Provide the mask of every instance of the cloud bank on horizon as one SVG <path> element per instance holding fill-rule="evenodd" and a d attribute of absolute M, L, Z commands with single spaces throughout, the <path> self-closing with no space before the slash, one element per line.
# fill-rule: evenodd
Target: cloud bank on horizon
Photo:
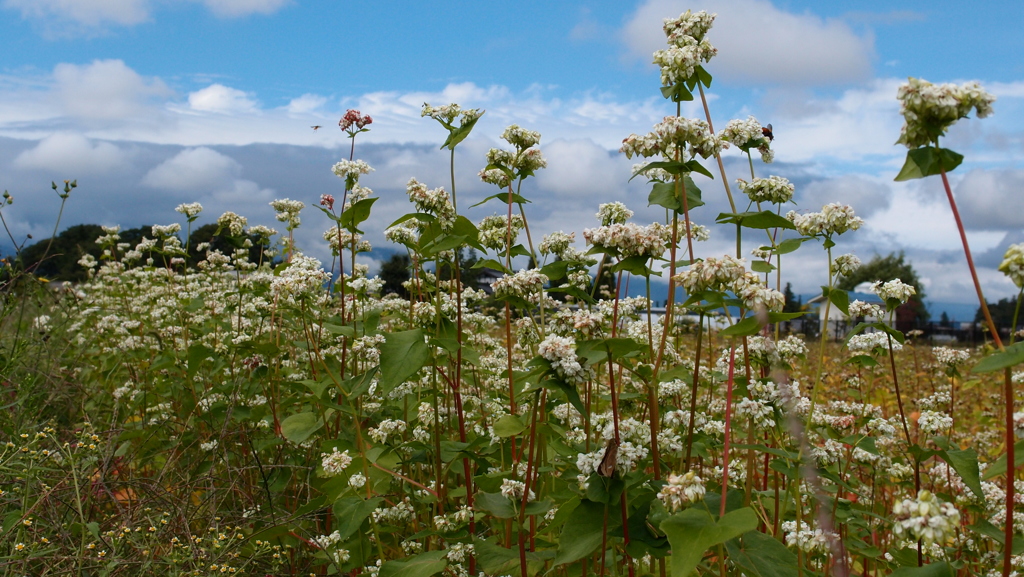
<path fill-rule="evenodd" d="M 432 187 L 448 184 L 442 129 L 419 114 L 423 103 L 455 103 L 488 110 L 456 156 L 461 207 L 492 193 L 475 175 L 505 125 L 515 123 L 540 131 L 548 166 L 532 184 L 531 228 L 542 234 L 571 225 L 578 234 L 590 225 L 598 203 L 621 199 L 634 209 L 640 222 L 663 218 L 662 210 L 648 209 L 643 184 L 629 180 L 632 163 L 616 151 L 625 135 L 645 132 L 675 107 L 661 98 L 650 53 L 662 47 L 661 20 L 686 10 L 687 4 L 672 0 L 646 0 L 628 8 L 581 6 L 549 46 L 551 63 L 537 63 L 537 80 L 501 77 L 501 67 L 475 77 L 425 50 L 414 64 L 432 79 L 419 86 L 396 81 L 403 71 L 373 70 L 336 92 L 274 80 L 285 71 L 256 65 L 233 74 L 211 73 L 207 67 L 165 56 L 151 63 L 140 49 L 116 54 L 106 49 L 125 46 L 132 30 L 193 17 L 205 29 L 278 26 L 287 33 L 275 41 L 307 59 L 290 24 L 315 10 L 287 0 L 3 0 L 4 11 L 22 19 L 5 25 L 50 52 L 47 58 L 10 63 L 0 73 L 0 186 L 16 196 L 16 204 L 4 210 L 16 238 L 49 236 L 57 205 L 47 196 L 49 181 L 77 177 L 80 185 L 65 225 L 87 222 L 132 226 L 177 221 L 177 203 L 201 201 L 207 223 L 226 209 L 247 215 L 252 223 L 274 224 L 269 200 L 288 197 L 315 204 L 321 194 L 341 191 L 329 167 L 348 150 L 348 139 L 334 126 L 347 107 L 373 115 L 372 131 L 358 136 L 356 153 L 377 170 L 362 180 L 380 196 L 373 218 L 385 224 L 407 211 L 404 183 L 414 176 Z M 843 240 L 842 248 L 863 258 L 903 249 L 924 280 L 929 299 L 968 303 L 972 294 L 953 221 L 937 180 L 894 183 L 906 149 L 893 145 L 901 125 L 895 93 L 903 78 L 892 72 L 892 35 L 911 33 L 935 15 L 927 12 L 831 14 L 782 8 L 766 0 L 708 0 L 696 8 L 719 14 L 709 37 L 720 53 L 707 67 L 716 80 L 708 94 L 715 126 L 752 114 L 776 127 L 775 164 L 756 164 L 757 175 L 780 174 L 796 183 L 799 209 L 817 210 L 823 203 L 839 201 L 853 205 L 869 226 Z M 978 81 L 998 99 L 994 118 L 959 122 L 943 143 L 968 157 L 951 178 L 990 299 L 1017 293 L 995 268 L 1007 244 L 1024 240 L 1024 210 L 1007 210 L 1019 201 L 1024 174 L 1019 161 L 1024 141 L 1024 69 Z M 805 249 L 786 271 L 797 292 L 813 292 L 823 280 L 824 255 Z M 720 183 L 697 179 L 709 203 L 694 219 L 708 225 L 727 207 Z M 330 224 L 309 211 L 299 238 L 316 256 L 326 257 L 320 232 Z M 560 84 L 545 81 L 549 67 L 600 67 L 602 76 Z M 467 70 L 498 50 L 512 60 L 515 50 L 463 44 Z M 750 177 L 746 158 L 733 149 L 724 153 L 729 178 Z M 700 250 L 705 254 L 729 253 L 732 239 L 714 238 Z M 947 75 L 928 80 L 963 82 L 967 68 L 953 62 Z M 357 53 L 388 52 L 388 42 L 344 47 Z M 684 103 L 683 115 L 704 117 L 699 103 Z M 384 246 L 382 226 L 367 233 L 374 246 Z M 377 32 L 395 35 L 414 22 L 394 22 L 396 29 Z M 468 213 L 472 219 L 492 214 L 486 205 Z M 345 53 L 324 67 L 344 70 Z M 551 26 L 552 17 L 541 10 L 534 17 Z"/>

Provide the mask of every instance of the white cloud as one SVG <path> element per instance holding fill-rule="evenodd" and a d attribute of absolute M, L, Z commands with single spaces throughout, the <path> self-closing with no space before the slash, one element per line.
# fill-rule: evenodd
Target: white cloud
<path fill-rule="evenodd" d="M 104 142 L 93 143 L 80 134 L 68 133 L 58 133 L 41 140 L 35 147 L 19 154 L 14 160 L 14 165 L 20 168 L 54 171 L 59 171 L 61 175 L 77 178 L 81 176 L 107 173 L 127 167 L 127 155 L 122 149 L 110 143 Z"/>
<path fill-rule="evenodd" d="M 202 147 L 184 150 L 150 170 L 142 179 L 142 184 L 162 190 L 198 192 L 209 192 L 232 189 L 235 181 L 241 173 L 241 167 L 238 162 L 229 157 L 209 148 Z"/>
<path fill-rule="evenodd" d="M 816 211 L 826 204 L 833 203 L 840 203 L 852 206 L 858 216 L 865 218 L 890 207 L 893 192 L 887 183 L 860 175 L 847 175 L 839 178 L 812 181 L 798 189 L 796 196 L 798 206 L 807 210 Z"/>
<path fill-rule="evenodd" d="M 1024 187 L 1024 170 L 1018 169 L 988 170 L 976 169 L 968 172 L 955 188 L 954 192 L 958 207 L 961 213 L 965 228 L 980 231 L 1001 231 L 1024 228 L 1024 211 L 1019 207 Z"/>
<path fill-rule="evenodd" d="M 149 17 L 149 0 L 4 0 L 4 8 L 19 10 L 23 18 L 46 21 L 69 21 L 88 27 L 94 27 L 106 24 L 133 25 L 147 21 Z"/>
<path fill-rule="evenodd" d="M 708 38 L 720 51 L 713 61 L 713 73 L 731 81 L 759 84 L 781 84 L 822 85 L 860 81 L 869 77 L 874 53 L 872 37 L 859 36 L 844 22 L 834 19 L 823 19 L 808 13 L 796 14 L 779 9 L 767 0 L 705 0 L 700 9 L 719 14 Z M 648 61 L 654 51 L 664 48 L 664 35 L 660 27 L 664 18 L 677 16 L 691 6 L 677 0 L 648 0 L 634 14 L 623 30 L 624 41 L 632 53 Z"/>
<path fill-rule="evenodd" d="M 325 97 L 313 94 L 303 94 L 301 97 L 293 98 L 285 108 L 290 114 L 297 115 L 306 115 L 316 111 L 324 106 L 328 100 Z"/>
<path fill-rule="evenodd" d="M 210 112 L 230 114 L 245 113 L 255 113 L 258 109 L 258 103 L 249 97 L 246 92 L 216 83 L 203 89 L 190 93 L 188 97 L 189 106 L 192 110 L 202 112 Z"/>
<path fill-rule="evenodd" d="M 291 3 L 291 0 L 201 0 L 201 3 L 209 9 L 214 14 L 220 17 L 238 17 L 256 13 L 261 14 L 271 14 Z"/>
<path fill-rule="evenodd" d="M 171 96 L 173 92 L 159 79 L 144 78 L 120 60 L 96 60 L 87 65 L 58 64 L 54 69 L 55 94 L 65 115 L 76 117 L 89 121 L 114 121 L 138 119 L 152 114 L 154 101 Z"/>
<path fill-rule="evenodd" d="M 541 190 L 564 198 L 571 197 L 573 201 L 589 199 L 592 203 L 624 191 L 624 185 L 630 174 L 631 163 L 622 155 L 600 146 L 590 140 L 563 140 L 559 139 L 543 146 L 543 151 L 548 163 L 548 168 L 537 173 L 537 183 Z"/>

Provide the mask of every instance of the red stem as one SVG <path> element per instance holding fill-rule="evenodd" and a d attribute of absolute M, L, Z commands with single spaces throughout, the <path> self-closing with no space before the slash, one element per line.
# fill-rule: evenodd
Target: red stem
<path fill-rule="evenodd" d="M 722 491 L 720 507 L 720 518 L 725 515 L 727 491 L 729 474 L 729 457 L 730 441 L 731 419 L 731 410 L 734 379 L 735 357 L 735 345 L 730 347 L 730 356 L 728 377 L 725 416 L 724 444 L 723 455 L 723 472 Z"/>

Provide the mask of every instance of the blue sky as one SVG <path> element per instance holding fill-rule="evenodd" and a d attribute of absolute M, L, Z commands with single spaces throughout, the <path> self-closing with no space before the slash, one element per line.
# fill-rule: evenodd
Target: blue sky
<path fill-rule="evenodd" d="M 356 152 L 377 169 L 363 181 L 382 197 L 374 212 L 382 224 L 405 212 L 403 185 L 413 175 L 433 187 L 447 183 L 440 126 L 419 116 L 420 104 L 456 102 L 489 110 L 458 155 L 460 193 L 481 198 L 491 192 L 474 177 L 504 126 L 513 122 L 541 132 L 549 166 L 533 184 L 532 224 L 538 232 L 589 227 L 598 203 L 621 199 L 637 212 L 638 222 L 658 219 L 640 182 L 627 183 L 631 163 L 615 151 L 624 136 L 645 132 L 674 107 L 658 95 L 659 78 L 649 54 L 663 45 L 660 22 L 689 8 L 719 13 L 709 37 L 721 52 L 707 67 L 715 77 L 710 104 L 716 127 L 751 114 L 775 126 L 776 163 L 756 166 L 759 177 L 777 173 L 796 182 L 799 209 L 815 210 L 828 201 L 850 202 L 870 223 L 839 246 L 865 259 L 903 249 L 921 274 L 931 300 L 969 303 L 973 295 L 950 215 L 937 182 L 892 183 L 906 151 L 893 145 L 901 124 L 894 92 L 909 75 L 937 82 L 979 81 L 998 97 L 993 118 L 960 122 L 945 143 L 968 157 L 953 179 L 989 297 L 1010 296 L 1016 289 L 994 269 L 1008 243 L 1024 241 L 1024 210 L 1016 209 L 1024 182 L 1024 35 L 1024 4 L 1005 0 L 968 11 L 961 2 L 923 2 L 715 0 L 697 4 L 668 0 L 552 2 L 365 2 L 281 0 L 0 0 L 0 37 L 4 38 L 4 57 L 0 63 L 0 187 L 15 193 L 16 204 L 3 210 L 17 238 L 48 236 L 56 208 L 48 182 L 77 177 L 81 186 L 64 222 L 134 225 L 174 222 L 179 202 L 201 201 L 208 221 L 227 209 L 247 215 L 252 223 L 274 224 L 268 200 L 290 196 L 314 205 L 322 192 L 338 192 L 340 183 L 328 171 L 348 143 L 334 126 L 347 107 L 375 117 L 371 132 L 360 136 Z M 787 270 L 798 292 L 813 292 L 823 281 L 823 255 L 806 250 Z M 303 232 L 308 252 L 323 256 L 321 217 L 309 210 Z M 725 204 L 720 182 L 704 182 L 710 205 L 694 219 L 711 222 Z M 749 176 L 740 153 L 730 150 L 725 156 L 730 179 Z M 699 250 L 707 256 L 727 252 L 730 240 L 720 233 Z M 369 230 L 369 240 L 385 247 L 380 230 Z M 493 210 L 484 206 L 468 216 L 481 219 Z M 686 105 L 684 115 L 699 116 L 698 108 Z"/>

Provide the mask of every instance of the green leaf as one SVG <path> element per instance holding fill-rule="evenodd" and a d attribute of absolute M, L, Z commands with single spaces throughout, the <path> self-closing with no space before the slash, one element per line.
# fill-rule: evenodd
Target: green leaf
<path fill-rule="evenodd" d="M 775 323 L 791 320 L 809 314 L 807 311 L 802 311 L 798 312 L 787 313 L 781 312 L 768 312 L 768 322 Z"/>
<path fill-rule="evenodd" d="M 554 562 L 555 566 L 573 562 L 588 556 L 600 547 L 602 540 L 606 506 L 589 500 L 583 500 L 572 512 L 566 521 L 560 534 L 558 552 Z M 621 524 L 621 516 L 616 514 L 607 514 L 607 523 L 609 531 Z"/>
<path fill-rule="evenodd" d="M 344 541 L 358 530 L 364 521 L 380 503 L 384 501 L 383 498 L 362 499 L 357 497 L 350 497 L 336 501 L 333 507 L 335 520 L 337 524 L 334 528 L 341 535 L 340 540 Z"/>
<path fill-rule="evenodd" d="M 493 427 L 494 434 L 501 438 L 510 437 L 521 433 L 527 428 L 518 415 L 505 415 L 494 422 Z"/>
<path fill-rule="evenodd" d="M 757 531 L 751 531 L 743 535 L 739 541 L 731 540 L 725 543 L 729 558 L 745 570 L 744 574 L 750 577 L 789 577 L 798 575 L 797 557 L 784 545 L 774 538 Z"/>
<path fill-rule="evenodd" d="M 193 344 L 188 348 L 187 357 L 187 375 L 190 381 L 198 371 L 203 362 L 209 357 L 215 356 L 215 352 L 211 349 L 203 345 L 197 344 Z"/>
<path fill-rule="evenodd" d="M 1004 474 L 1007 469 L 1007 455 L 1003 454 L 985 470 L 982 480 L 989 480 L 993 478 Z M 1015 453 L 1014 464 L 1014 469 L 1020 468 L 1024 463 L 1024 440 L 1015 443 L 1014 448 Z"/>
<path fill-rule="evenodd" d="M 974 493 L 978 497 L 984 500 L 985 498 L 980 481 L 980 473 L 978 461 L 978 454 L 972 447 L 965 450 L 950 450 L 940 454 L 954 470 L 958 473 L 965 483 Z"/>
<path fill-rule="evenodd" d="M 956 573 L 948 562 L 941 562 L 939 563 L 933 563 L 919 567 L 902 567 L 891 573 L 889 577 L 955 577 Z"/>
<path fill-rule="evenodd" d="M 482 114 L 473 118 L 463 117 L 463 121 L 460 126 L 450 129 L 448 137 L 440 148 L 442 149 L 447 148 L 453 151 L 457 145 L 467 138 L 477 122 L 482 116 Z"/>
<path fill-rule="evenodd" d="M 703 166 L 700 162 L 694 159 L 687 162 L 686 165 L 690 172 L 695 172 L 704 176 L 710 179 L 714 179 L 713 174 Z"/>
<path fill-rule="evenodd" d="M 768 210 L 758 212 L 754 211 L 739 213 L 720 213 L 716 220 L 719 223 L 735 223 L 747 228 L 760 229 L 778 228 L 787 229 L 794 229 L 794 225 L 787 219 Z"/>
<path fill-rule="evenodd" d="M 681 82 L 674 85 L 661 87 L 660 91 L 664 97 L 674 102 L 693 101 L 694 97 L 691 91 L 686 89 L 685 83 Z"/>
<path fill-rule="evenodd" d="M 342 213 L 340 220 L 341 227 L 345 229 L 361 233 L 356 227 L 369 218 L 372 206 L 380 197 L 362 199 L 354 204 Z"/>
<path fill-rule="evenodd" d="M 481 568 L 489 575 L 518 575 L 520 570 L 520 559 L 518 550 L 505 548 L 481 539 L 474 539 L 474 553 Z M 543 566 L 545 560 L 553 557 L 553 551 L 526 552 L 528 575 L 539 575 L 540 570 Z"/>
<path fill-rule="evenodd" d="M 385 334 L 385 343 L 380 346 L 380 366 L 381 374 L 378 385 L 381 394 L 386 394 L 414 375 L 430 360 L 430 349 L 424 340 L 424 333 L 420 328 L 414 330 Z"/>
<path fill-rule="evenodd" d="M 746 507 L 728 513 L 716 522 L 712 516 L 705 510 L 693 507 L 676 514 L 663 521 L 660 526 L 662 531 L 666 533 L 671 544 L 673 553 L 671 567 L 671 577 L 688 577 L 695 569 L 709 548 L 756 529 L 758 524 L 758 517 L 752 508 Z"/>
<path fill-rule="evenodd" d="M 635 255 L 620 260 L 608 269 L 610 272 L 615 273 L 620 271 L 624 271 L 637 276 L 648 277 L 653 274 L 660 277 L 660 273 L 655 273 L 646 265 L 651 259 L 645 255 Z"/>
<path fill-rule="evenodd" d="M 845 315 L 849 315 L 849 294 L 844 290 L 836 288 L 831 289 L 826 286 L 822 286 L 822 295 L 826 298 L 840 310 Z"/>
<path fill-rule="evenodd" d="M 511 500 L 500 493 L 496 493 L 478 492 L 475 497 L 474 502 L 475 507 L 479 510 L 487 512 L 498 518 L 505 519 L 511 518 L 516 516 L 516 512 Z"/>
<path fill-rule="evenodd" d="M 863 368 L 878 366 L 879 362 L 869 355 L 856 355 L 846 360 L 844 364 L 847 364 Z"/>
<path fill-rule="evenodd" d="M 777 268 L 770 263 L 766 261 L 762 260 L 756 260 L 751 263 L 751 270 L 755 272 L 762 273 L 769 273 Z"/>
<path fill-rule="evenodd" d="M 684 212 L 681 200 L 676 191 L 676 186 L 675 182 L 655 182 L 652 187 L 652 190 L 648 198 L 648 206 L 657 205 L 674 211 L 680 214 Z M 704 205 L 701 195 L 701 191 L 687 174 L 684 179 L 687 201 L 687 209 L 691 210 Z"/>
<path fill-rule="evenodd" d="M 972 372 L 979 373 L 991 372 L 1007 368 L 1024 362 L 1024 341 L 1020 341 L 1009 346 L 1004 350 L 984 358 L 972 368 Z"/>
<path fill-rule="evenodd" d="M 305 442 L 311 435 L 322 427 L 324 423 L 316 413 L 310 412 L 304 412 L 289 416 L 281 422 L 281 431 L 285 438 L 292 442 L 297 444 Z"/>
<path fill-rule="evenodd" d="M 501 263 L 494 259 L 481 259 L 472 265 L 471 269 L 487 268 L 501 272 L 507 275 L 511 275 L 513 273 Z"/>
<path fill-rule="evenodd" d="M 962 163 L 964 156 L 948 149 L 926 146 L 908 151 L 904 166 L 894 180 L 899 181 L 905 181 L 940 174 L 944 171 L 949 173 Z"/>
<path fill-rule="evenodd" d="M 722 336 L 749 336 L 757 334 L 764 325 L 760 321 L 757 315 L 748 317 L 725 329 L 718 333 Z"/>
<path fill-rule="evenodd" d="M 446 551 L 431 551 L 397 560 L 386 561 L 381 567 L 377 577 L 429 577 L 443 571 L 447 566 Z"/>
<path fill-rule="evenodd" d="M 773 250 L 774 253 L 778 255 L 787 254 L 796 251 L 805 241 L 810 240 L 808 237 L 800 237 L 798 238 L 792 238 L 781 241 Z"/>
<path fill-rule="evenodd" d="M 705 88 L 710 88 L 712 81 L 712 76 L 701 65 L 697 65 L 694 70 L 696 78 L 703 84 Z"/>

